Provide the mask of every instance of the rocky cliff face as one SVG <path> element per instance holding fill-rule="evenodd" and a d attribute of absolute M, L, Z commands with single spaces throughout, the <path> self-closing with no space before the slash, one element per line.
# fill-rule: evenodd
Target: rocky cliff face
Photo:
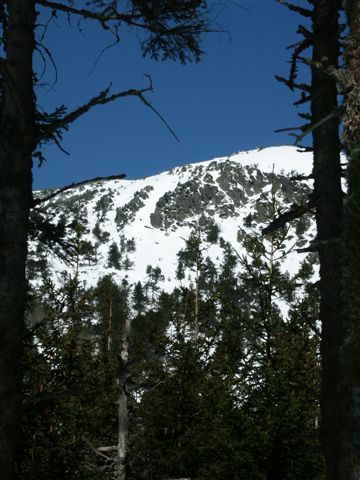
<path fill-rule="evenodd" d="M 229 159 L 223 162 L 210 162 L 208 166 L 191 167 L 191 179 L 184 182 L 179 182 L 175 189 L 167 192 L 158 199 L 154 211 L 150 216 L 151 225 L 155 228 L 165 228 L 186 225 L 195 217 L 203 214 L 211 216 L 217 215 L 220 219 L 235 218 L 241 216 L 241 212 L 251 198 L 260 195 L 256 202 L 256 218 L 259 223 L 266 221 L 268 200 L 261 200 L 261 193 L 270 185 L 276 190 L 278 202 L 288 203 L 295 202 L 299 203 L 306 202 L 309 186 L 302 186 L 298 192 L 298 186 L 287 175 L 268 172 L 263 172 L 256 167 L 244 166 L 235 161 Z"/>
<path fill-rule="evenodd" d="M 218 226 L 222 237 L 229 242 L 239 255 L 243 252 L 243 237 L 251 233 L 258 235 L 274 214 L 285 210 L 295 203 L 300 204 L 307 202 L 310 186 L 306 183 L 292 181 L 293 170 L 302 173 L 309 173 L 311 166 L 310 154 L 301 154 L 292 147 L 275 147 L 258 151 L 244 152 L 231 156 L 197 164 L 184 165 L 158 175 L 140 180 L 115 180 L 94 182 L 65 192 L 42 206 L 51 222 L 67 225 L 66 241 L 77 243 L 77 268 L 80 279 L 94 285 L 100 276 L 110 273 L 119 281 L 126 279 L 131 284 L 145 277 L 147 265 L 160 266 L 164 275 L 164 289 L 173 288 L 177 281 L 175 277 L 178 251 L 182 248 L 192 229 L 209 220 Z M 31 277 L 36 279 L 42 267 L 47 269 L 56 281 L 61 281 L 61 276 L 73 274 L 75 262 L 55 252 L 61 253 L 57 247 L 51 253 L 36 238 L 30 245 L 30 257 Z M 287 233 L 287 244 L 288 248 L 305 246 L 314 237 L 314 229 L 310 218 L 304 217 L 293 224 Z M 209 245 L 208 254 L 215 264 L 221 261 L 221 252 L 216 245 Z M 294 250 L 283 267 L 291 269 L 303 259 Z M 119 263 L 114 264 L 109 261 L 110 246 L 113 253 L 118 251 Z"/>

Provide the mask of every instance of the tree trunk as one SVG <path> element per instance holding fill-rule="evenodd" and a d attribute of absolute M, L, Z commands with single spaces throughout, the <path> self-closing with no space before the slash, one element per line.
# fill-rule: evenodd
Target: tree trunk
<path fill-rule="evenodd" d="M 17 441 L 19 437 L 19 422 L 21 415 L 21 391 L 22 375 L 21 370 L 24 321 L 24 302 L 26 289 L 25 268 L 27 245 L 28 218 L 32 197 L 32 152 L 35 147 L 35 105 L 33 87 L 32 59 L 34 47 L 34 25 L 36 16 L 34 2 L 29 0 L 7 0 L 6 4 L 8 9 L 8 23 L 5 29 L 6 42 L 5 47 L 6 58 L 1 60 L 0 71 L 4 88 L 0 104 L 0 379 L 0 476 L 2 480 L 10 480 L 14 475 L 14 460 Z"/>
<path fill-rule="evenodd" d="M 343 376 L 342 394 L 343 400 L 343 429 L 341 441 L 342 457 L 340 480 L 360 480 L 360 312 L 360 251 L 359 247 L 360 229 L 360 0 L 354 0 L 345 2 L 345 7 L 348 21 L 349 31 L 345 45 L 346 74 L 344 78 L 346 90 L 344 114 L 344 143 L 348 159 L 348 196 L 344 211 L 344 254 L 343 295 L 345 307 L 345 338 L 341 353 Z"/>
<path fill-rule="evenodd" d="M 129 360 L 129 340 L 131 325 L 130 320 L 128 317 L 125 322 L 123 337 L 122 347 L 119 360 L 120 364 L 119 369 L 118 381 L 120 390 L 118 402 L 118 439 L 116 465 L 116 480 L 126 480 L 126 466 L 128 450 L 128 411 L 127 400 L 128 402 L 126 386 L 129 375 L 129 368 L 128 364 Z"/>
<path fill-rule="evenodd" d="M 339 388 L 341 378 L 339 352 L 343 336 L 343 304 L 341 294 L 341 248 L 343 195 L 341 185 L 340 146 L 338 129 L 339 119 L 334 117 L 313 130 L 314 162 L 314 197 L 316 208 L 317 238 L 319 246 L 320 270 L 320 317 L 322 324 L 322 339 L 321 344 L 322 366 L 321 415 L 321 434 L 325 457 L 327 480 L 339 480 L 340 455 L 338 442 L 341 431 L 341 419 L 340 410 L 341 398 Z M 328 66 L 337 67 L 339 52 L 339 33 L 338 16 L 340 5 L 339 0 L 315 0 L 313 18 L 313 61 L 322 67 L 312 66 L 312 105 L 312 123 L 315 124 L 337 109 L 337 90 L 335 80 L 325 71 Z"/>

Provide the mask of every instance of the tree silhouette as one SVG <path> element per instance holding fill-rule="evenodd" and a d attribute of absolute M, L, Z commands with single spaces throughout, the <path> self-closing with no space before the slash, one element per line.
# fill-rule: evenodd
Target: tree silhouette
<path fill-rule="evenodd" d="M 96 106 L 102 105 L 127 97 L 136 97 L 155 112 L 164 121 L 144 95 L 152 91 L 151 80 L 146 87 L 113 93 L 109 86 L 82 105 L 69 112 L 63 104 L 50 113 L 45 113 L 37 106 L 36 87 L 40 81 L 33 65 L 34 52 L 42 49 L 51 59 L 51 52 L 41 45 L 42 40 L 38 35 L 37 15 L 44 14 L 54 18 L 61 15 L 79 21 L 83 19 L 94 22 L 100 28 L 110 30 L 119 42 L 121 26 L 142 31 L 141 47 L 144 54 L 154 58 L 178 60 L 183 63 L 193 59 L 198 60 L 201 54 L 199 43 L 200 35 L 208 29 L 206 2 L 201 0 L 150 2 L 143 0 L 133 0 L 125 3 L 124 10 L 120 10 L 119 2 L 108 0 L 103 1 L 93 0 L 84 3 L 40 0 L 2 0 L 0 4 L 0 126 L 0 275 L 0 375 L 2 379 L 0 389 L 0 477 L 7 480 L 13 477 L 13 462 L 17 439 L 19 435 L 19 421 L 21 409 L 21 372 L 22 344 L 24 333 L 24 305 L 26 288 L 25 267 L 29 226 L 29 211 L 36 203 L 32 197 L 32 158 L 42 161 L 41 146 L 47 143 L 54 143 L 60 147 L 63 135 L 73 122 Z M 59 43 L 63 33 L 59 29 Z"/>

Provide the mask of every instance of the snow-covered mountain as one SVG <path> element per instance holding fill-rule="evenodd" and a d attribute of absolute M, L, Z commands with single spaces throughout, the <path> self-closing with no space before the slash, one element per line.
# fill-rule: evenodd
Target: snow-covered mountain
<path fill-rule="evenodd" d="M 307 201 L 310 190 L 310 183 L 291 180 L 295 173 L 310 174 L 312 166 L 312 156 L 308 153 L 300 153 L 295 147 L 283 146 L 240 152 L 230 156 L 177 167 L 157 175 L 137 180 L 109 180 L 95 181 L 67 191 L 40 206 L 53 223 L 73 224 L 74 228 L 67 233 L 67 240 L 82 246 L 77 261 L 69 261 L 43 248 L 37 240 L 30 242 L 30 256 L 35 279 L 41 263 L 47 267 L 55 281 L 60 281 L 65 271 L 72 276 L 77 268 L 80 279 L 90 286 L 95 285 L 100 277 L 112 273 L 117 283 L 125 279 L 131 284 L 145 279 L 147 265 L 159 266 L 164 276 L 162 287 L 166 290 L 172 290 L 176 284 L 177 254 L 194 228 L 216 223 L 220 230 L 220 234 L 240 256 L 244 253 L 243 240 L 247 234 L 260 235 L 261 229 L 269 223 L 271 215 L 284 211 L 294 204 L 302 204 Z M 288 232 L 285 249 L 292 250 L 286 257 L 283 268 L 294 272 L 304 256 L 295 251 L 305 246 L 314 238 L 314 228 L 311 220 L 306 216 L 292 225 Z M 218 244 L 209 244 L 205 253 L 217 264 L 221 262 L 222 250 Z M 117 267 L 109 266 L 109 252 L 111 248 L 119 251 L 120 255 Z M 45 196 L 48 192 L 36 192 L 37 197 Z"/>

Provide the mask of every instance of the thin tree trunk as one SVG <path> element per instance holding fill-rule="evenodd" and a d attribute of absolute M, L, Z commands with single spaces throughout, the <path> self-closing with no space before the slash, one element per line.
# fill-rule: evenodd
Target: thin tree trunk
<path fill-rule="evenodd" d="M 194 340 L 197 341 L 199 332 L 199 285 L 200 275 L 199 266 L 197 262 L 196 267 L 195 290 L 195 299 L 194 320 Z"/>
<path fill-rule="evenodd" d="M 30 0 L 7 0 L 6 4 L 8 9 L 8 24 L 5 31 L 6 39 L 5 51 L 6 57 L 0 64 L 0 73 L 4 87 L 3 95 L 0 99 L 0 380 L 0 479 L 9 480 L 14 477 L 14 461 L 16 446 L 19 436 L 19 420 L 21 416 L 22 346 L 24 323 L 24 303 L 26 287 L 25 272 L 25 264 L 27 249 L 28 216 L 32 198 L 32 152 L 35 147 L 35 106 L 33 90 L 33 82 L 32 59 L 34 47 L 34 25 L 36 16 L 34 2 Z"/>
<path fill-rule="evenodd" d="M 112 304 L 113 302 L 111 297 L 109 300 L 109 315 L 108 322 L 107 341 L 107 349 L 109 353 L 111 351 L 112 341 Z"/>
<path fill-rule="evenodd" d="M 313 130 L 314 162 L 314 197 L 316 208 L 316 217 L 320 264 L 320 317 L 322 324 L 322 339 L 321 344 L 322 366 L 321 415 L 321 436 L 324 450 L 327 476 L 327 480 L 339 480 L 340 455 L 338 442 L 342 427 L 340 411 L 341 398 L 339 388 L 341 378 L 339 352 L 343 336 L 343 304 L 341 296 L 341 248 L 343 195 L 341 185 L 340 147 L 337 118 L 333 117 Z M 338 14 L 340 6 L 339 0 L 315 0 L 313 18 L 313 60 L 325 68 L 312 67 L 312 123 L 315 124 L 337 109 L 337 90 L 335 80 L 324 70 L 330 66 L 337 66 L 339 51 L 338 39 L 339 35 Z"/>
<path fill-rule="evenodd" d="M 128 413 L 126 384 L 129 374 L 128 370 L 129 350 L 129 340 L 131 324 L 129 318 L 127 318 L 125 323 L 123 337 L 122 348 L 119 360 L 120 364 L 118 381 L 120 390 L 118 402 L 118 434 L 117 457 L 117 463 L 116 480 L 126 480 L 126 465 L 128 450 Z"/>
<path fill-rule="evenodd" d="M 343 400 L 343 429 L 341 441 L 342 458 L 340 480 L 360 480 L 360 474 L 360 250 L 359 246 L 360 232 L 360 0 L 354 0 L 345 2 L 345 7 L 348 21 L 349 31 L 345 45 L 346 74 L 345 79 L 346 94 L 345 98 L 344 135 L 344 142 L 348 159 L 348 193 L 346 205 L 344 209 L 344 262 L 343 295 L 345 306 L 345 338 L 341 353 L 343 372 L 342 396 Z"/>

